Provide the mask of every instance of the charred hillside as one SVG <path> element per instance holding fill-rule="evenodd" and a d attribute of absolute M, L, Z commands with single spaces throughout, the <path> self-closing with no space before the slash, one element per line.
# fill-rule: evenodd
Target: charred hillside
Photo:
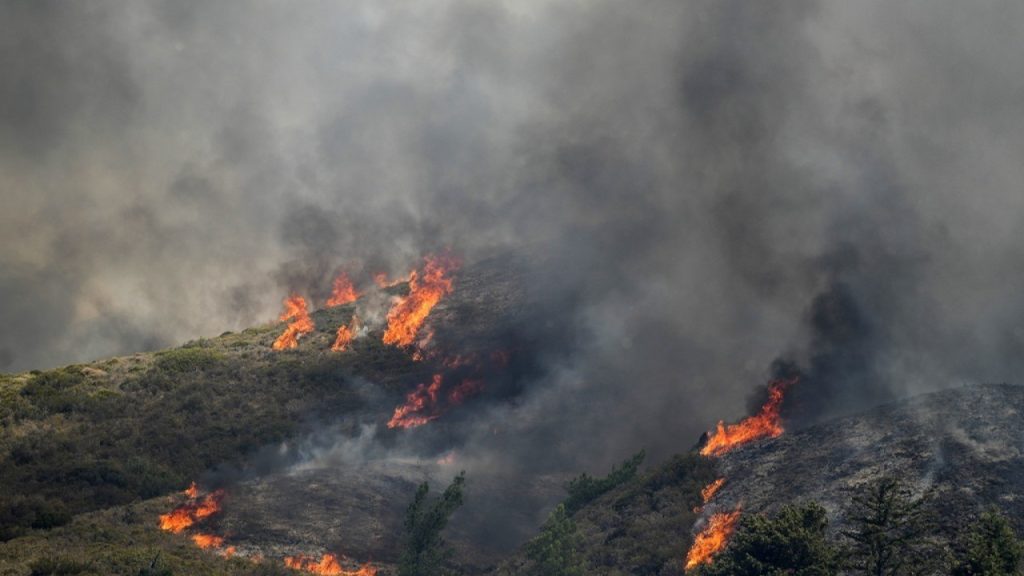
<path fill-rule="evenodd" d="M 579 550 L 591 574 L 640 574 L 680 575 L 695 532 L 704 527 L 712 515 L 742 509 L 742 515 L 773 514 L 785 505 L 814 501 L 828 510 L 830 536 L 839 541 L 838 534 L 849 525 L 850 500 L 856 489 L 883 478 L 900 478 L 917 496 L 928 494 L 926 505 L 937 521 L 937 537 L 947 545 L 984 511 L 996 507 L 1022 528 L 1020 518 L 1024 517 L 1024 460 L 1020 430 L 1024 429 L 1024 387 L 1003 384 L 966 386 L 923 395 L 785 433 L 776 438 L 761 439 L 714 458 L 698 456 L 696 450 L 659 465 L 590 502 L 572 516 L 579 538 Z M 527 575 L 535 569 L 524 550 L 509 559 L 494 573 L 502 575 Z M 722 477 L 724 481 L 707 504 L 702 503 L 702 489 Z"/>

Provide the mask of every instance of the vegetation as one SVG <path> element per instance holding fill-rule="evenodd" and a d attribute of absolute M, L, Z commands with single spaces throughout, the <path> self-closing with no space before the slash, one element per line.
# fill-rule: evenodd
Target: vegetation
<path fill-rule="evenodd" d="M 595 478 L 584 473 L 570 481 L 566 486 L 568 497 L 564 503 L 566 512 L 571 515 L 588 503 L 615 488 L 634 478 L 645 457 L 645 452 L 642 450 L 623 462 L 621 466 L 613 468 L 609 474 L 603 478 Z"/>
<path fill-rule="evenodd" d="M 971 526 L 959 544 L 962 549 L 961 557 L 954 570 L 954 576 L 1009 576 L 1020 574 L 1022 554 L 1024 556 L 1024 547 L 1014 531 L 1008 519 L 997 511 L 993 510 L 985 513 Z"/>
<path fill-rule="evenodd" d="M 329 328 L 345 322 L 352 311 L 341 308 L 322 311 L 317 323 L 328 328 L 306 338 L 297 351 L 273 352 L 270 347 L 279 327 L 267 327 L 196 341 L 177 349 L 17 375 L 0 375 L 0 542 L 64 524 L 76 515 L 180 490 L 208 468 L 239 463 L 257 448 L 301 433 L 308 422 L 324 415 L 334 417 L 359 407 L 358 397 L 348 383 L 356 375 L 386 374 L 385 387 L 415 369 L 406 354 L 368 338 L 357 343 L 358 354 L 324 354 L 334 337 Z"/>
<path fill-rule="evenodd" d="M 453 552 L 441 535 L 447 524 L 451 515 L 463 504 L 464 472 L 456 476 L 440 497 L 433 504 L 428 503 L 429 484 L 425 482 L 420 485 L 407 511 L 405 526 L 405 540 L 398 571 L 399 576 L 438 576 L 454 573 L 450 565 Z"/>
<path fill-rule="evenodd" d="M 526 545 L 527 557 L 533 562 L 534 568 L 533 572 L 539 576 L 582 576 L 585 572 L 585 565 L 579 553 L 579 539 L 574 522 L 566 511 L 564 504 L 560 504 L 550 515 L 541 530 L 540 534 Z"/>
<path fill-rule="evenodd" d="M 826 512 L 819 504 L 786 505 L 773 519 L 763 515 L 751 515 L 743 518 L 727 549 L 700 571 L 703 576 L 827 576 L 838 574 L 841 566 L 839 551 L 826 538 L 827 519 Z"/>
<path fill-rule="evenodd" d="M 909 488 L 896 478 L 884 478 L 860 488 L 853 497 L 849 518 L 853 528 L 842 533 L 852 543 L 850 547 L 850 567 L 855 573 L 876 576 L 894 576 L 916 574 L 930 574 L 939 568 L 938 562 L 941 558 L 927 536 L 935 529 L 925 510 L 926 497 L 914 498 Z"/>

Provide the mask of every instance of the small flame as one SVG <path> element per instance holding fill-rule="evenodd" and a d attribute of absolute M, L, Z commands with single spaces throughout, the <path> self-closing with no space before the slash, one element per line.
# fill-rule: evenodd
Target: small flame
<path fill-rule="evenodd" d="M 200 499 L 194 499 L 176 508 L 169 513 L 159 516 L 160 529 L 174 533 L 180 533 L 202 519 L 213 515 L 219 512 L 224 494 L 223 490 L 217 490 Z"/>
<path fill-rule="evenodd" d="M 411 273 L 403 278 L 398 278 L 394 280 L 389 280 L 387 273 L 383 272 L 374 274 L 374 281 L 378 288 L 383 289 L 390 288 L 402 283 L 409 282 L 414 274 Z"/>
<path fill-rule="evenodd" d="M 190 499 L 196 499 L 198 496 L 198 488 L 197 483 L 193 481 L 187 489 L 182 492 Z"/>
<path fill-rule="evenodd" d="M 292 320 L 284 331 L 273 344 L 273 350 L 295 349 L 298 345 L 298 340 L 301 335 L 312 332 L 315 327 L 313 320 L 309 316 L 305 299 L 297 295 L 292 295 L 284 300 L 285 311 L 279 316 L 280 321 Z"/>
<path fill-rule="evenodd" d="M 435 374 L 430 385 L 419 384 L 416 389 L 408 394 L 405 403 L 395 408 L 393 415 L 387 424 L 388 428 L 410 428 L 423 425 L 437 418 L 440 414 L 430 412 L 436 405 L 443 378 L 440 374 Z"/>
<path fill-rule="evenodd" d="M 418 332 L 432 310 L 443 297 L 452 291 L 453 284 L 449 274 L 457 268 L 457 262 L 448 258 L 427 256 L 422 273 L 415 271 L 409 277 L 409 295 L 398 299 L 387 315 L 388 324 L 382 340 L 386 344 L 405 347 L 414 343 Z"/>
<path fill-rule="evenodd" d="M 359 329 L 360 323 L 358 317 L 353 315 L 349 325 L 343 325 L 338 328 L 335 340 L 331 347 L 331 351 L 341 352 L 346 351 Z"/>
<path fill-rule="evenodd" d="M 701 454 L 707 456 L 720 456 L 738 447 L 761 438 L 769 437 L 774 438 L 780 436 L 784 431 L 780 414 L 781 405 L 786 388 L 797 381 L 793 380 L 774 380 L 769 385 L 769 399 L 762 407 L 758 414 L 747 418 L 736 424 L 726 426 L 723 422 L 719 421 L 716 431 L 710 435 L 706 444 L 701 450 Z"/>
<path fill-rule="evenodd" d="M 196 546 L 202 549 L 221 548 L 224 543 L 224 538 L 216 535 L 200 533 L 191 535 L 191 537 Z"/>
<path fill-rule="evenodd" d="M 314 574 L 328 576 L 376 576 L 378 570 L 368 563 L 355 570 L 344 570 L 335 554 L 326 553 L 319 561 L 302 555 L 284 557 L 284 564 L 289 568 L 305 571 Z"/>
<path fill-rule="evenodd" d="M 702 500 L 704 504 L 708 503 L 725 483 L 725 477 L 715 480 L 701 491 Z"/>
<path fill-rule="evenodd" d="M 331 297 L 326 302 L 326 307 L 332 307 L 341 306 L 356 301 L 360 296 L 346 273 L 342 272 L 333 280 L 333 288 Z"/>
<path fill-rule="evenodd" d="M 735 530 L 742 511 L 738 509 L 732 512 L 715 514 L 711 516 L 707 525 L 695 538 L 686 558 L 685 569 L 689 570 L 700 565 L 710 563 L 713 557 L 727 545 L 729 539 Z"/>

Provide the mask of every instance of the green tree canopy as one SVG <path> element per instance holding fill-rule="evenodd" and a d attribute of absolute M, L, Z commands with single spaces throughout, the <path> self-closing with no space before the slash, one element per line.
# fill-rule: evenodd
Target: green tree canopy
<path fill-rule="evenodd" d="M 961 557 L 954 571 L 954 576 L 1008 576 L 1020 574 L 1021 559 L 1024 549 L 1008 519 L 997 511 L 993 510 L 985 513 L 969 528 L 960 545 Z"/>
<path fill-rule="evenodd" d="M 839 554 L 833 545 L 827 541 L 825 534 L 828 523 L 826 512 L 820 505 L 813 503 L 784 506 L 774 518 L 758 515 L 744 517 L 727 548 L 699 571 L 704 576 L 831 576 L 837 574 L 840 566 Z"/>
<path fill-rule="evenodd" d="M 419 486 L 406 514 L 404 548 L 400 558 L 398 572 L 399 576 L 439 576 L 452 573 L 448 566 L 453 553 L 441 535 L 450 517 L 463 504 L 463 490 L 465 482 L 465 473 L 461 471 L 438 499 L 431 504 L 428 501 L 429 485 L 425 482 Z"/>
<path fill-rule="evenodd" d="M 528 543 L 526 547 L 527 557 L 533 562 L 534 571 L 530 573 L 539 576 L 582 576 L 584 572 L 584 564 L 578 551 L 579 541 L 575 524 L 566 511 L 565 504 L 560 504 L 548 517 L 539 535 Z"/>
<path fill-rule="evenodd" d="M 926 497 L 914 498 L 911 490 L 896 478 L 887 477 L 861 487 L 854 493 L 849 518 L 852 528 L 841 533 L 851 542 L 849 550 L 849 566 L 855 573 L 876 576 L 896 576 L 932 573 L 940 567 L 943 556 L 929 538 L 934 526 L 924 508 Z"/>

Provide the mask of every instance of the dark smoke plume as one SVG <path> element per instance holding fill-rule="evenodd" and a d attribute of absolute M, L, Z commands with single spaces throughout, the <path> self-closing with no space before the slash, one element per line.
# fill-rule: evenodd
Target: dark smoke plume
<path fill-rule="evenodd" d="M 749 392 L 770 378 L 774 359 L 787 359 L 804 377 L 786 410 L 806 421 L 900 396 L 971 381 L 1015 381 L 1024 370 L 1024 194 L 1024 5 L 1014 0 L 924 2 L 597 0 L 270 2 L 11 0 L 0 5 L 0 171 L 4 176 L 0 217 L 0 369 L 20 371 L 159 347 L 272 319 L 289 290 L 322 298 L 337 270 L 405 272 L 425 253 L 452 249 L 471 267 L 496 254 L 513 254 L 530 304 L 508 333 L 528 351 L 514 376 L 455 418 L 449 432 L 480 470 L 524 474 L 547 470 L 600 472 L 644 446 L 652 462 L 686 448 L 718 420 L 743 417 Z"/>

